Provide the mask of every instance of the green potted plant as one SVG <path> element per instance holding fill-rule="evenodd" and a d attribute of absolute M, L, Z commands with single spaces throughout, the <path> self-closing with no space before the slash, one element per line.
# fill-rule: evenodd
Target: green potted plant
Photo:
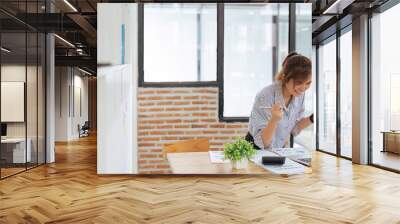
<path fill-rule="evenodd" d="M 252 158 L 256 153 L 256 151 L 251 143 L 242 138 L 236 138 L 234 142 L 230 143 L 226 143 L 224 146 L 224 158 L 230 160 L 234 169 L 243 169 L 247 168 L 248 162 L 248 160 Z"/>

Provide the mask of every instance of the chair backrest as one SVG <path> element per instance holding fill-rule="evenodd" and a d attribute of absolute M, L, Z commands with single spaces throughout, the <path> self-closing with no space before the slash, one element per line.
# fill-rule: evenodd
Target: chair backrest
<path fill-rule="evenodd" d="M 163 144 L 163 150 L 164 156 L 166 159 L 166 154 L 169 153 L 190 152 L 204 152 L 209 151 L 209 140 L 205 138 L 201 138 L 203 139 L 197 139 L 185 140 L 174 142 L 167 143 Z"/>
<path fill-rule="evenodd" d="M 84 126 L 83 124 L 82 128 L 88 128 L 86 129 L 90 128 L 90 124 L 89 121 L 85 121 Z"/>

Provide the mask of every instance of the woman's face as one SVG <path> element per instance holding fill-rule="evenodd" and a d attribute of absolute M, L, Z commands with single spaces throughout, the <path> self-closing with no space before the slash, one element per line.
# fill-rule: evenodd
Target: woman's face
<path fill-rule="evenodd" d="M 303 81 L 297 81 L 293 79 L 291 79 L 286 83 L 286 87 L 289 93 L 293 96 L 299 96 L 303 94 L 306 90 L 310 88 L 312 80 L 312 78 L 311 74 L 309 75 L 308 75 L 307 79 Z"/>

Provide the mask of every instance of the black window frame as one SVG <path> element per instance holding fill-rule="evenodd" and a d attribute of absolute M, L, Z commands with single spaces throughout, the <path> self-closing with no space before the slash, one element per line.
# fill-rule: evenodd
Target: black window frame
<path fill-rule="evenodd" d="M 28 9 L 27 7 L 28 1 L 21 1 L 24 5 L 24 12 L 21 13 L 24 20 L 19 19 L 12 13 L 0 7 L 0 13 L 5 15 L 17 23 L 21 24 L 21 30 L 14 31 L 12 30 L 1 30 L 2 26 L 0 23 L 0 46 L 2 46 L 2 35 L 9 33 L 20 33 L 26 36 L 24 38 L 25 67 L 24 72 L 25 72 L 24 91 L 24 129 L 25 133 L 23 137 L 25 141 L 25 160 L 24 169 L 11 174 L 4 176 L 2 172 L 2 168 L 0 163 L 0 181 L 38 167 L 48 163 L 47 152 L 47 97 L 48 55 L 48 33 L 30 25 L 23 21 L 27 21 Z M 27 158 L 28 154 L 26 153 L 27 149 L 28 129 L 28 110 L 27 106 L 28 98 L 27 88 L 28 78 L 27 80 L 28 72 L 28 34 L 34 34 L 36 38 L 35 44 L 36 58 L 33 60 L 36 67 L 35 71 L 36 75 L 36 93 L 32 93 L 36 96 L 36 135 L 31 139 L 36 138 L 37 143 L 36 148 L 36 161 L 28 166 Z M 43 122 L 44 127 L 43 145 L 42 147 L 43 153 L 42 157 L 43 161 L 39 163 L 39 88 L 39 79 L 38 81 L 39 72 L 38 68 L 39 64 L 39 41 L 40 39 L 43 48 L 41 53 L 44 53 L 42 60 L 44 60 L 42 74 L 44 92 L 42 93 L 44 97 L 42 106 L 44 110 Z M 45 13 L 49 11 L 47 4 L 49 2 L 42 0 L 34 0 L 30 2 L 36 4 L 36 12 L 32 13 L 39 13 L 39 3 L 45 3 Z M 1 68 L 3 65 L 2 54 L 0 54 L 0 82 L 2 79 L 2 73 Z M 2 147 L 0 144 L 0 156 L 1 158 Z"/>
<path fill-rule="evenodd" d="M 352 17 L 348 15 L 344 17 L 338 21 L 339 25 L 335 24 L 330 27 L 323 32 L 317 37 L 313 38 L 313 43 L 316 47 L 316 107 L 316 114 L 315 118 L 316 130 L 315 136 L 316 140 L 316 150 L 324 153 L 348 160 L 352 161 L 352 158 L 348 157 L 342 155 L 341 150 L 341 119 L 340 114 L 341 110 L 340 105 L 341 100 L 340 93 L 341 70 L 340 63 L 340 41 L 341 36 L 348 32 L 352 32 Z M 336 127 L 336 152 L 332 153 L 320 148 L 319 139 L 319 100 L 320 102 L 319 93 L 319 75 L 319 48 L 321 44 L 325 44 L 332 41 L 336 41 L 336 58 L 335 62 L 336 66 Z"/>
<path fill-rule="evenodd" d="M 138 72 L 138 87 L 150 88 L 193 87 L 218 87 L 218 118 L 220 122 L 248 122 L 250 117 L 225 117 L 223 113 L 224 111 L 224 37 L 224 7 L 225 3 L 211 2 L 206 3 L 216 3 L 217 7 L 217 56 L 216 81 L 205 81 L 183 82 L 145 82 L 144 79 L 144 6 L 145 2 L 140 2 L 138 5 Z M 296 17 L 295 15 L 296 11 L 296 3 L 304 3 L 300 1 L 288 2 L 276 1 L 272 1 L 268 3 L 287 3 L 289 7 L 289 26 L 288 53 L 296 49 L 295 42 L 296 44 L 296 29 L 295 25 Z M 160 1 L 157 3 L 172 3 L 174 2 Z M 243 2 L 251 5 L 252 1 Z M 189 3 L 185 1 L 180 2 L 181 3 Z"/>
<path fill-rule="evenodd" d="M 380 14 L 392 8 L 400 3 L 398 0 L 388 0 L 383 4 L 379 6 L 368 11 L 368 19 L 367 24 L 368 22 L 367 39 L 368 43 L 367 44 L 368 48 L 367 59 L 367 88 L 368 92 L 367 101 L 367 109 L 368 107 L 367 118 L 368 122 L 367 129 L 367 139 L 368 143 L 367 152 L 367 164 L 371 166 L 392 172 L 396 173 L 400 173 L 400 170 L 381 165 L 373 162 L 373 149 L 374 151 L 373 142 L 372 117 L 372 96 L 373 92 L 372 83 L 372 41 L 372 20 L 375 14 Z"/>

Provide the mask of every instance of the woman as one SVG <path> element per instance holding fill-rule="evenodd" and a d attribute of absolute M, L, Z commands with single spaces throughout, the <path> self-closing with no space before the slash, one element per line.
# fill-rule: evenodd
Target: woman
<path fill-rule="evenodd" d="M 266 149 L 273 148 L 281 148 L 285 146 L 291 134 L 296 135 L 303 129 L 307 127 L 313 123 L 313 115 L 307 117 L 303 117 L 304 107 L 305 91 L 311 86 L 312 71 L 311 61 L 304 56 L 294 53 L 290 53 L 284 60 L 281 71 L 277 75 L 277 81 L 273 84 L 263 88 L 256 96 L 249 121 L 249 133 L 246 139 L 253 138 L 256 148 Z"/>

